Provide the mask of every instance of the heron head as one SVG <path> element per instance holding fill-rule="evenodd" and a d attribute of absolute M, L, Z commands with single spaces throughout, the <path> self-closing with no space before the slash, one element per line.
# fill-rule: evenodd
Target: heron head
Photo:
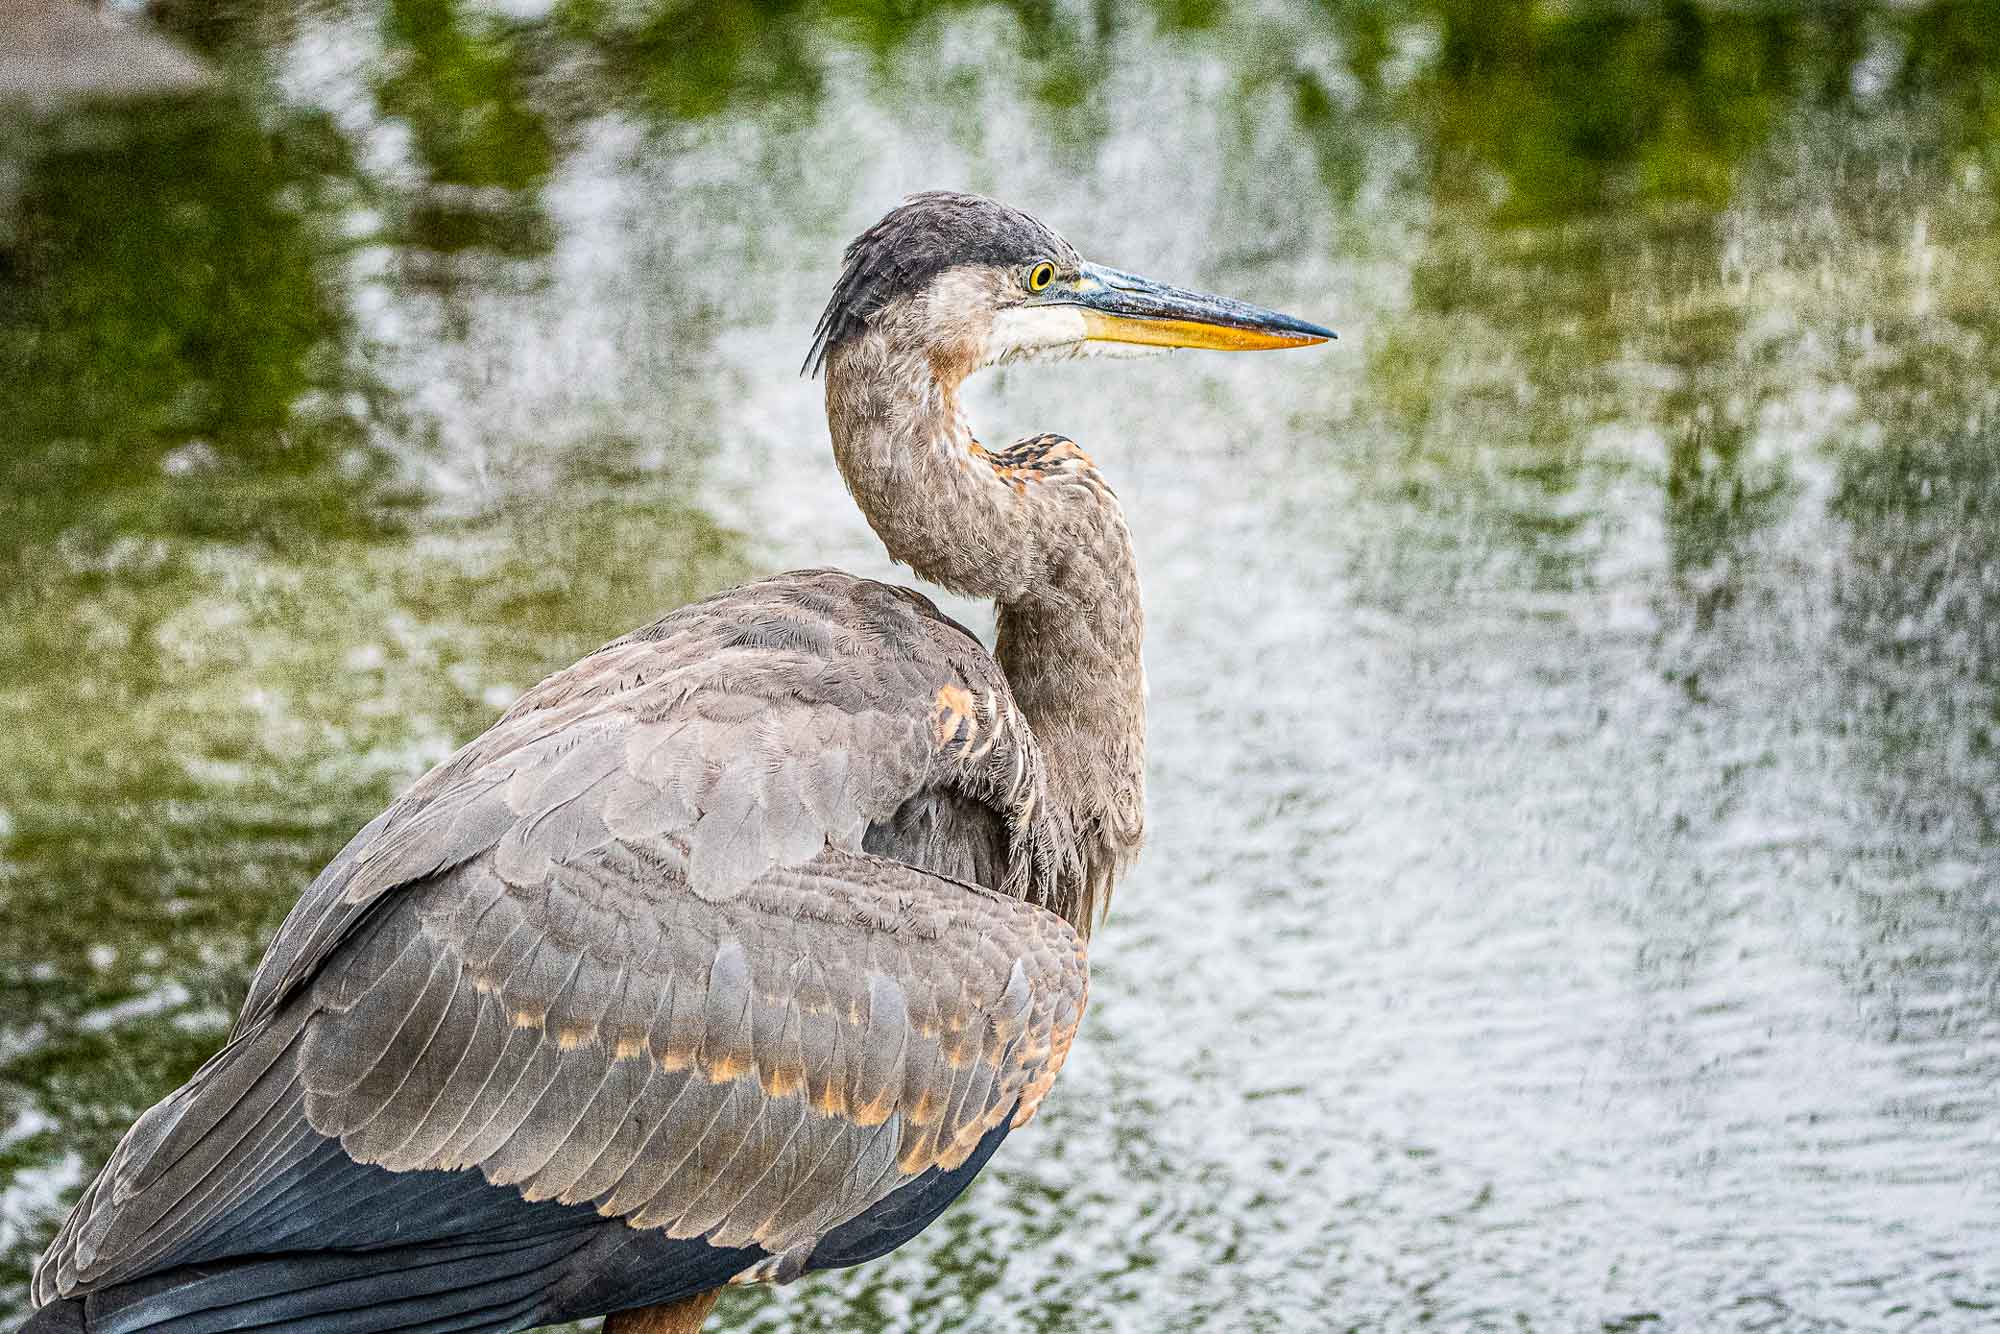
<path fill-rule="evenodd" d="M 1233 299 L 1178 288 L 1087 261 L 1061 235 L 1026 213 L 978 196 L 945 191 L 913 195 L 848 245 L 840 278 L 819 323 L 805 370 L 817 373 L 828 355 L 875 329 L 892 328 L 903 344 L 916 343 L 935 364 L 965 374 L 980 367 L 1014 361 L 1181 347 L 1239 351 L 1307 346 L 1337 336 L 1321 326 Z"/>

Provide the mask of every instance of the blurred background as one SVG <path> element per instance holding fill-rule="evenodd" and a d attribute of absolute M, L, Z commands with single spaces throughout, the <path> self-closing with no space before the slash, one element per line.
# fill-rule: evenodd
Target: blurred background
<path fill-rule="evenodd" d="M 802 356 L 846 239 L 913 188 L 968 187 L 1037 211 L 1096 259 L 1327 321 L 1343 341 L 1308 353 L 1015 369 L 974 386 L 985 439 L 1061 429 L 1091 449 L 1126 503 L 1148 581 L 1153 840 L 1097 941 L 1092 1016 L 1055 1097 L 945 1220 L 888 1260 L 778 1291 L 730 1293 L 719 1324 L 753 1331 L 1975 1330 L 2000 1318 L 2000 3 L 1353 3 L 550 0 L 158 0 L 113 6 L 174 46 L 75 47 L 63 79 L 22 35 L 60 7 L 24 0 L 0 35 L 0 1313 L 20 1313 L 29 1264 L 126 1125 L 218 1045 L 265 939 L 318 866 L 398 790 L 550 670 L 707 589 L 804 563 L 897 578 L 841 490 Z"/>

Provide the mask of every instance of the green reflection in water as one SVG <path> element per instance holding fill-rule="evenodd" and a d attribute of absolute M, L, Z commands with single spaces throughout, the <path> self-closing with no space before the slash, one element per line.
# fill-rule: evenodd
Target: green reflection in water
<path fill-rule="evenodd" d="M 1993 910 L 1993 849 L 2000 844 L 2000 381 L 2000 315 L 1990 297 L 1991 275 L 2000 259 L 2000 210 L 1951 208 L 1935 200 L 1917 228 L 1875 227 L 1868 239 L 1881 248 L 1878 262 L 1850 270 L 1838 294 L 1865 289 L 1881 298 L 1881 320 L 1857 334 L 1862 368 L 1854 388 L 1866 414 L 1835 474 L 1829 508 L 1844 524 L 1850 551 L 1835 595 L 1836 681 L 1844 722 L 1869 744 L 1858 754 L 1853 781 L 1901 834 L 1857 880 L 1868 918 L 1895 947 L 1884 954 L 1894 967 L 1863 980 L 1884 1029 L 1969 1040 L 1992 1016 L 1991 976 L 2000 952 Z M 1974 1042 L 1963 1050 L 1992 1077 L 2000 1074 L 2000 1058 Z M 1874 186 L 1875 202 L 1897 189 L 1893 180 Z"/>
<path fill-rule="evenodd" d="M 269 130 L 240 102 L 225 100 L 195 109 L 166 107 L 80 120 L 51 130 L 24 177 L 4 257 L 5 286 L 0 289 L 0 398 L 7 406 L 10 447 L 0 454 L 0 484 L 12 501 L 0 553 L 63 535 L 90 545 L 162 531 L 209 538 L 354 532 L 387 497 L 385 461 L 368 446 L 369 386 L 350 355 L 351 323 L 336 281 L 338 213 L 354 192 L 347 146 L 323 115 L 289 114 Z"/>
<path fill-rule="evenodd" d="M 386 73 L 376 80 L 377 111 L 410 127 L 412 153 L 424 184 L 391 202 L 400 215 L 395 237 L 416 254 L 451 257 L 471 250 L 512 260 L 545 255 L 554 245 L 554 234 L 535 194 L 553 168 L 556 150 L 546 121 L 524 98 L 530 71 L 523 41 L 497 21 L 481 21 L 450 0 L 395 0 L 384 9 L 382 36 L 391 56 Z M 439 266 L 430 272 L 434 286 L 449 287 L 448 270 Z M 406 275 L 417 280 L 415 266 L 406 266 Z"/>
<path fill-rule="evenodd" d="M 1465 159 L 1500 165 L 1514 189 L 1502 216 L 1549 216 L 1629 198 L 1686 198 L 1717 206 L 1728 201 L 1735 164 L 1761 141 L 1789 92 L 1785 77 L 1802 47 L 1801 22 L 1773 12 L 1746 12 L 1681 3 L 1639 7 L 1591 5 L 1556 11 L 1523 1 L 1504 4 L 1448 3 L 1437 6 L 1442 30 L 1436 63 L 1418 95 L 1435 95 L 1436 130 L 1446 169 L 1459 168 Z"/>

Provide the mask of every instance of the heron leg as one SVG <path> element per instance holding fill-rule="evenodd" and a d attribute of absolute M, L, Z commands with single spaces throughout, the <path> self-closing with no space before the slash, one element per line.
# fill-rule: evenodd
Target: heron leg
<path fill-rule="evenodd" d="M 603 1327 L 603 1334 L 696 1334 L 718 1300 L 719 1290 L 713 1289 L 672 1303 L 620 1311 L 608 1316 Z"/>

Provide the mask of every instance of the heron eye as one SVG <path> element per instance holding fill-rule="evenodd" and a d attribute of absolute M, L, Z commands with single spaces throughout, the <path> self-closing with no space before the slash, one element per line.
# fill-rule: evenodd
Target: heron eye
<path fill-rule="evenodd" d="M 1027 284 L 1031 292 L 1040 292 L 1047 288 L 1054 279 L 1055 271 L 1053 264 L 1043 261 L 1032 266 L 1027 276 Z"/>

